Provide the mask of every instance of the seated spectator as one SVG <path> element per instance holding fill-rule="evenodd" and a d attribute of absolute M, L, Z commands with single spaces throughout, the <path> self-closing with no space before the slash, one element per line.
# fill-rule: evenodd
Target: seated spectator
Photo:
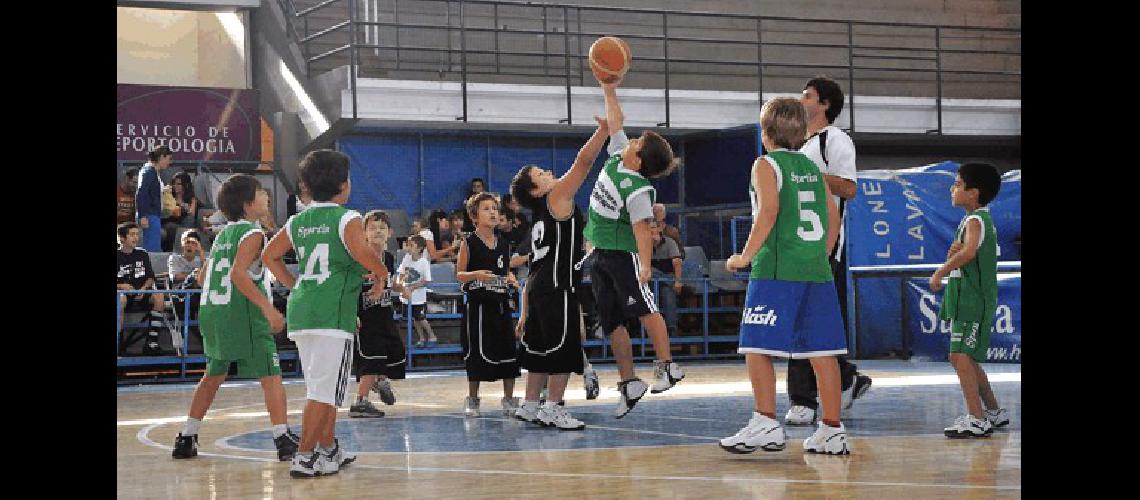
<path fill-rule="evenodd" d="M 510 248 L 515 251 L 525 244 L 529 247 L 529 231 L 530 227 L 526 215 L 521 212 L 521 205 L 509 194 L 504 194 L 502 203 L 503 209 L 501 215 L 509 222 L 504 228 L 500 228 L 508 241 Z"/>
<path fill-rule="evenodd" d="M 168 216 L 161 219 L 163 227 L 163 251 L 173 251 L 173 242 L 178 236 L 178 227 L 194 227 L 197 219 L 198 201 L 195 195 L 191 176 L 186 172 L 179 172 L 172 177 L 171 184 L 171 189 L 176 203 L 173 212 Z"/>
<path fill-rule="evenodd" d="M 451 236 L 452 232 L 447 214 L 444 210 L 436 209 L 431 212 L 428 219 L 428 227 L 432 232 L 435 239 L 434 243 L 437 248 L 443 248 L 450 244 Z"/>
<path fill-rule="evenodd" d="M 171 288 L 180 289 L 196 289 L 201 288 L 196 278 L 199 270 L 207 259 L 200 241 L 199 234 L 195 229 L 183 233 L 180 238 L 181 246 L 181 252 L 171 254 L 168 258 L 168 270 L 170 277 Z M 185 311 L 184 305 L 187 296 L 182 294 L 172 294 L 172 299 L 175 314 L 181 317 Z M 190 311 L 190 319 L 196 318 L 200 294 L 192 294 L 191 298 Z"/>
<path fill-rule="evenodd" d="M 213 240 L 224 228 L 228 222 L 223 212 L 219 210 L 214 210 L 202 221 L 202 225 L 200 226 L 201 234 L 205 240 L 203 243 L 211 244 Z"/>
<path fill-rule="evenodd" d="M 172 285 L 179 288 L 197 288 L 195 277 L 196 273 L 206 260 L 206 256 L 200 241 L 199 233 L 193 229 L 185 232 L 180 238 L 182 247 L 180 253 L 172 253 L 168 258 L 168 271 L 170 275 Z M 194 282 L 194 286 L 184 286 L 189 282 Z"/>
<path fill-rule="evenodd" d="M 682 260 L 685 258 L 684 247 L 682 243 L 681 237 L 679 229 L 675 226 L 670 225 L 665 222 L 666 212 L 666 208 L 663 204 L 657 203 L 652 207 L 655 220 L 660 231 L 666 236 L 673 239 L 680 251 Z"/>
<path fill-rule="evenodd" d="M 664 280 L 655 289 L 659 297 L 660 309 L 665 321 L 670 336 L 675 336 L 677 332 L 677 298 L 683 292 L 682 273 L 682 259 L 680 251 L 675 241 L 667 236 L 656 226 L 651 224 L 654 245 L 651 263 L 654 277 Z M 673 285 L 666 283 L 671 276 Z"/>
<path fill-rule="evenodd" d="M 137 188 L 138 176 L 138 168 L 131 168 L 126 171 L 122 180 L 117 187 L 117 196 L 118 200 L 117 211 L 117 224 L 134 221 L 135 217 L 135 192 Z"/>
<path fill-rule="evenodd" d="M 431 263 L 442 262 L 455 261 L 455 252 L 449 247 L 442 249 L 438 248 L 435 244 L 435 238 L 427 222 L 422 218 L 418 217 L 414 219 L 410 236 L 419 236 L 423 238 L 426 244 L 425 256 L 429 259 Z"/>
<path fill-rule="evenodd" d="M 155 289 L 155 275 L 151 266 L 149 254 L 146 250 L 137 247 L 141 236 L 139 224 L 132 222 L 118 224 L 117 234 L 119 245 L 117 253 L 117 289 L 126 291 Z M 162 313 L 165 299 L 164 294 L 120 294 L 120 315 L 130 306 L 149 309 L 147 316 L 148 328 L 146 341 L 143 352 L 144 355 L 158 355 L 162 353 L 158 343 L 159 331 L 164 325 Z"/>

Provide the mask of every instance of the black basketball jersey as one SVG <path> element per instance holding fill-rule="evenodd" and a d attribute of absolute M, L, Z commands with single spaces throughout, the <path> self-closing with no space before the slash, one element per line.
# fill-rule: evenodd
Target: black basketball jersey
<path fill-rule="evenodd" d="M 567 290 L 573 292 L 581 279 L 581 270 L 574 267 L 583 256 L 583 237 L 584 217 L 575 203 L 572 215 L 564 220 L 557 220 L 550 212 L 545 197 L 534 215 L 534 220 L 530 233 L 531 239 L 530 280 L 535 281 L 529 289 L 547 291 Z"/>
<path fill-rule="evenodd" d="M 505 278 L 509 272 L 509 245 L 507 239 L 501 234 L 495 234 L 495 248 L 490 249 L 476 233 L 472 232 L 465 237 L 467 249 L 467 260 L 466 271 L 490 270 L 494 274 L 504 278 L 495 282 L 481 282 L 475 279 L 462 285 L 462 290 L 470 294 L 481 295 L 487 293 L 507 293 L 508 291 Z"/>
<path fill-rule="evenodd" d="M 392 319 L 392 314 L 391 305 L 393 300 L 398 300 L 390 288 L 386 290 L 380 299 L 374 299 L 369 296 L 369 292 L 375 284 L 373 280 L 366 278 L 363 283 L 361 296 L 358 302 L 358 315 L 363 323 L 380 319 Z M 389 271 L 389 284 L 394 277 L 395 267 L 394 257 L 392 253 L 385 251 L 383 257 L 384 264 Z"/>

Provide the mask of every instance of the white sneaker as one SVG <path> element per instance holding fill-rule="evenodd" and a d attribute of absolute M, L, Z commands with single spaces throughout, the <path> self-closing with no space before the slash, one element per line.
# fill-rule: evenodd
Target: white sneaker
<path fill-rule="evenodd" d="M 339 445 L 339 441 L 334 438 L 334 445 L 332 450 L 322 451 L 319 447 L 313 452 L 324 455 L 324 460 L 319 461 L 317 468 L 321 475 L 330 475 L 338 473 L 339 469 L 355 461 L 356 455 L 347 452 Z"/>
<path fill-rule="evenodd" d="M 586 424 L 570 415 L 564 406 L 548 401 L 540 407 L 537 414 L 537 418 L 542 425 L 550 427 L 555 427 L 561 430 L 583 430 Z"/>
<path fill-rule="evenodd" d="M 583 383 L 587 401 L 588 400 L 593 400 L 597 398 L 600 392 L 600 385 L 597 373 L 593 368 L 587 368 L 583 374 Z"/>
<path fill-rule="evenodd" d="M 625 416 L 644 395 L 649 388 L 647 384 L 639 378 L 634 378 L 624 382 L 619 382 L 618 389 L 620 395 L 618 405 L 615 412 L 615 417 L 620 419 Z"/>
<path fill-rule="evenodd" d="M 815 433 L 803 441 L 803 447 L 805 452 L 814 453 L 822 453 L 832 455 L 846 455 L 850 453 L 847 441 L 847 435 L 843 424 L 836 428 L 820 422 Z"/>
<path fill-rule="evenodd" d="M 992 433 L 993 427 L 988 419 L 978 419 L 969 414 L 967 414 L 957 418 L 952 425 L 944 429 L 945 436 L 952 438 L 987 437 Z"/>
<path fill-rule="evenodd" d="M 994 429 L 1008 425 L 1010 421 L 1009 413 L 1007 409 L 1001 408 L 996 410 L 985 410 L 985 416 Z"/>
<path fill-rule="evenodd" d="M 728 452 L 740 454 L 751 453 L 759 449 L 766 451 L 779 451 L 786 448 L 786 436 L 784 430 L 777 421 L 759 413 L 754 412 L 748 424 L 732 436 L 724 438 L 719 441 L 721 448 Z"/>
<path fill-rule="evenodd" d="M 538 419 L 538 413 L 540 409 L 540 404 L 536 401 L 523 401 L 515 411 L 514 416 L 516 419 L 533 423 L 541 423 Z"/>
<path fill-rule="evenodd" d="M 800 405 L 793 405 L 786 414 L 785 419 L 785 425 L 792 426 L 808 426 L 814 424 L 816 420 L 816 410 Z"/>
<path fill-rule="evenodd" d="M 465 397 L 464 404 L 464 415 L 467 417 L 476 417 L 480 416 L 479 406 L 480 398 L 473 398 L 469 396 Z"/>
<path fill-rule="evenodd" d="M 322 470 L 326 468 L 325 456 L 315 449 L 308 453 L 297 452 L 294 456 L 290 468 L 290 475 L 295 478 L 311 478 L 322 474 Z"/>
<path fill-rule="evenodd" d="M 654 361 L 654 382 L 651 391 L 654 394 L 663 392 L 669 389 L 684 378 L 685 374 L 682 368 L 674 362 L 670 361 Z"/>
<path fill-rule="evenodd" d="M 504 416 L 511 417 L 519 408 L 520 398 L 516 397 L 507 398 L 506 396 L 501 399 L 501 403 L 503 410 Z"/>

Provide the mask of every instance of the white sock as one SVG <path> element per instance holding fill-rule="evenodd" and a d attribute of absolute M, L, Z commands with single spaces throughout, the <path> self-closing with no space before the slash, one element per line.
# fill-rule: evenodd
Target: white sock
<path fill-rule="evenodd" d="M 274 439 L 275 438 L 285 435 L 288 430 L 287 424 L 274 424 L 272 430 Z"/>
<path fill-rule="evenodd" d="M 181 435 L 186 436 L 197 435 L 202 421 L 188 416 L 183 430 Z"/>

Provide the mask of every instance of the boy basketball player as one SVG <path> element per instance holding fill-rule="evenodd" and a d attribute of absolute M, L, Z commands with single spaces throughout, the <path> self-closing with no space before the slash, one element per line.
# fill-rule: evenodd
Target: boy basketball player
<path fill-rule="evenodd" d="M 405 254 L 396 271 L 397 276 L 394 281 L 402 290 L 399 298 L 405 309 L 405 314 L 413 315 L 413 327 L 418 337 L 415 347 L 432 347 L 436 345 L 437 339 L 431 326 L 426 317 L 425 311 L 427 299 L 427 286 L 432 280 L 430 264 L 426 249 L 427 241 L 423 236 L 413 235 L 404 242 Z"/>
<path fill-rule="evenodd" d="M 685 377 L 682 368 L 672 361 L 667 329 L 648 284 L 651 274 L 652 239 L 650 223 L 655 220 L 652 210 L 656 192 L 649 179 L 670 175 L 677 167 L 671 147 L 666 140 L 653 131 L 647 131 L 639 138 L 627 139 L 622 127 L 624 118 L 616 93 L 617 82 L 602 85 L 606 110 L 607 129 L 611 135 L 608 150 L 610 154 L 593 188 L 584 235 L 594 246 L 594 262 L 591 268 L 591 286 L 596 298 L 598 316 L 605 332 L 610 334 L 621 380 L 618 385 L 620 397 L 615 416 L 620 419 L 628 413 L 650 387 L 634 373 L 633 356 L 628 330 L 622 324 L 637 317 L 644 325 L 652 341 L 656 357 L 652 393 L 661 393 Z"/>
<path fill-rule="evenodd" d="M 968 412 L 944 430 L 946 436 L 952 438 L 985 437 L 991 435 L 993 428 L 1009 424 L 1009 412 L 999 407 L 984 369 L 977 363 L 986 361 L 990 336 L 997 305 L 997 254 L 996 229 L 986 206 L 997 196 L 1001 186 L 1001 176 L 991 164 L 969 163 L 961 166 L 951 190 L 952 205 L 967 210 L 967 215 L 959 224 L 954 241 L 947 255 L 947 261 L 930 277 L 930 289 L 936 292 L 942 289 L 942 278 L 950 277 L 941 303 L 940 318 L 951 321 L 950 360 L 958 375 Z"/>
<path fill-rule="evenodd" d="M 599 126 L 579 152 L 569 171 L 556 180 L 552 172 L 530 165 L 524 166 L 513 179 L 510 188 L 513 198 L 534 212 L 534 222 L 531 229 L 531 271 L 524 290 L 524 305 L 516 329 L 523 345 L 522 366 L 528 370 L 526 398 L 515 414 L 518 419 L 566 430 L 582 430 L 586 425 L 569 414 L 562 403 L 570 372 L 582 374 L 585 356 L 582 347 L 582 330 L 581 308 L 574 292 L 581 281 L 581 268 L 574 266 L 584 258 L 581 209 L 574 203 L 574 196 L 586 178 L 605 141 L 609 129 L 605 120 L 595 118 Z M 549 389 L 545 401 L 539 406 L 540 393 L 549 382 Z"/>
<path fill-rule="evenodd" d="M 378 299 L 372 299 L 371 287 L 387 288 L 387 282 L 377 280 L 369 273 L 364 278 L 358 314 L 359 329 L 355 339 L 354 368 L 358 383 L 358 398 L 350 408 L 350 418 L 384 417 L 384 412 L 374 407 L 368 397 L 370 390 L 375 390 L 386 405 L 394 405 L 395 399 L 390 380 L 404 380 L 406 354 L 404 342 L 393 318 L 392 301 L 392 291 L 399 292 L 400 285 L 393 283 L 393 288 L 383 291 Z M 366 241 L 377 254 L 382 255 L 386 269 L 394 269 L 394 255 L 385 249 L 390 233 L 387 213 L 373 209 L 364 215 Z"/>
<path fill-rule="evenodd" d="M 744 353 L 755 400 L 754 413 L 748 424 L 735 435 L 720 440 L 720 447 L 732 453 L 750 453 L 759 448 L 771 452 L 785 449 L 785 429 L 775 419 L 775 374 L 770 356 L 810 359 L 816 377 L 824 416 L 815 433 L 804 441 L 804 451 L 831 454 L 849 454 L 846 433 L 840 418 L 841 391 L 837 355 L 846 353 L 846 341 L 828 257 L 838 238 L 839 224 L 838 208 L 817 165 L 799 150 L 806 135 L 806 114 L 801 102 L 792 98 L 779 98 L 768 101 L 761 110 L 762 141 L 767 154 L 755 161 L 750 174 L 749 194 L 752 206 L 753 225 L 743 251 L 726 260 L 728 271 L 735 271 L 752 263 L 738 351 Z"/>
<path fill-rule="evenodd" d="M 199 270 L 197 280 L 204 285 L 199 308 L 199 320 L 207 362 L 205 374 L 195 390 L 183 430 L 176 438 L 172 456 L 177 459 L 190 458 L 197 455 L 199 427 L 232 363 L 237 363 L 237 375 L 242 378 L 259 377 L 273 429 L 274 442 L 280 461 L 292 459 L 300 439 L 287 428 L 286 397 L 281 378 L 281 370 L 273 334 L 284 328 L 284 319 L 268 298 L 268 284 L 259 258 L 266 237 L 256 221 L 267 213 L 268 194 L 252 176 L 238 173 L 223 182 L 217 197 L 218 206 L 229 222 L 215 238 L 209 257 Z"/>
<path fill-rule="evenodd" d="M 348 376 L 353 353 L 352 345 L 357 326 L 357 305 L 366 268 L 380 281 L 387 280 L 388 272 L 381 259 L 366 241 L 360 214 L 340 206 L 348 200 L 351 189 L 348 157 L 336 151 L 318 150 L 306 155 L 299 164 L 299 173 L 314 201 L 305 210 L 291 217 L 265 250 L 263 260 L 280 282 L 292 290 L 287 307 L 288 337 L 296 343 L 306 385 L 307 403 L 303 413 L 302 438 L 290 469 L 291 476 L 301 478 L 338 473 L 340 467 L 354 460 L 355 456 L 343 451 L 334 436 L 337 407 L 342 406 L 347 390 Z M 282 259 L 290 249 L 295 249 L 301 274 L 295 277 L 287 269 Z M 384 290 L 380 287 L 372 287 L 372 299 L 378 299 Z"/>
<path fill-rule="evenodd" d="M 501 401 L 504 414 L 510 417 L 518 407 L 518 399 L 513 396 L 515 380 L 520 375 L 516 341 L 511 323 L 512 308 L 510 302 L 512 287 L 517 288 L 519 283 L 509 269 L 509 245 L 502 233 L 496 232 L 495 228 L 499 221 L 499 203 L 491 193 L 482 192 L 471 196 L 466 202 L 466 210 L 475 227 L 474 231 L 466 235 L 461 242 L 457 259 L 456 276 L 465 296 L 461 342 L 465 366 L 469 383 L 469 394 L 465 399 L 464 412 L 466 416 L 479 416 L 479 382 L 502 380 L 504 396 Z"/>

